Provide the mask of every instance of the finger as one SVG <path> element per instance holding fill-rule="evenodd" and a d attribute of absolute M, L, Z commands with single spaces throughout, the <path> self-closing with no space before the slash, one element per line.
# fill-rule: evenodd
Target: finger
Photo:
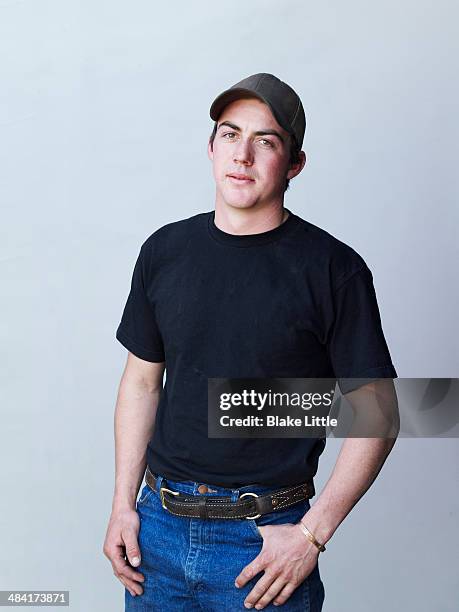
<path fill-rule="evenodd" d="M 139 595 L 143 594 L 143 590 L 141 586 L 134 582 L 121 576 L 117 576 L 120 581 L 133 597 Z"/>
<path fill-rule="evenodd" d="M 265 570 L 263 577 L 259 579 L 244 601 L 244 605 L 250 604 L 252 607 L 259 602 L 260 599 L 265 596 L 265 594 L 276 579 L 276 575 Z M 275 594 L 277 594 L 277 590 Z"/>
<path fill-rule="evenodd" d="M 133 591 L 129 588 L 121 581 L 125 589 L 129 592 L 132 597 L 136 597 L 136 595 L 134 591 Z"/>
<path fill-rule="evenodd" d="M 265 607 L 282 591 L 286 584 L 286 579 L 280 574 L 271 584 L 269 587 L 261 597 L 261 598 L 255 601 L 253 605 L 256 605 L 257 609 L 261 609 Z"/>
<path fill-rule="evenodd" d="M 281 605 L 285 603 L 292 594 L 294 591 L 298 586 L 297 584 L 296 586 L 290 582 L 289 581 L 275 598 L 273 603 L 276 605 Z"/>
<path fill-rule="evenodd" d="M 134 567 L 137 567 L 141 562 L 141 556 L 140 549 L 138 544 L 136 532 L 132 529 L 128 528 L 122 532 L 123 541 L 125 546 L 126 554 L 130 564 Z"/>
<path fill-rule="evenodd" d="M 140 583 L 144 583 L 145 579 L 144 575 L 140 573 L 135 571 L 127 564 L 126 563 L 120 570 L 118 570 L 119 574 L 135 582 Z"/>
<path fill-rule="evenodd" d="M 235 586 L 238 588 L 242 587 L 250 580 L 259 573 L 265 568 L 266 564 L 259 555 L 248 564 L 248 565 L 244 567 L 240 574 L 236 577 L 235 582 Z"/>
<path fill-rule="evenodd" d="M 128 563 L 124 557 L 123 553 L 120 553 L 112 559 L 112 565 L 114 572 L 118 575 L 122 575 L 126 577 L 135 581 L 142 582 L 145 580 L 144 575 L 139 572 L 134 570 Z"/>
<path fill-rule="evenodd" d="M 140 572 L 136 572 L 126 561 L 125 556 L 125 548 L 123 544 L 118 544 L 118 545 L 104 549 L 104 553 L 111 563 L 114 571 L 121 572 L 123 568 L 127 568 L 127 575 L 132 578 L 141 582 L 144 580 L 144 576 Z"/>

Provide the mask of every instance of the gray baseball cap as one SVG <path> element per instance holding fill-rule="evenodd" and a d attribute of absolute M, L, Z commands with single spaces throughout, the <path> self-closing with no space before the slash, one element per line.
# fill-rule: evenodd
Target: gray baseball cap
<path fill-rule="evenodd" d="M 215 122 L 226 105 L 238 99 L 246 97 L 257 97 L 269 106 L 276 120 L 285 130 L 294 135 L 301 150 L 306 124 L 305 114 L 301 100 L 294 90 L 287 84 L 272 74 L 266 73 L 257 73 L 242 80 L 220 94 L 213 102 L 210 108 L 210 116 Z"/>

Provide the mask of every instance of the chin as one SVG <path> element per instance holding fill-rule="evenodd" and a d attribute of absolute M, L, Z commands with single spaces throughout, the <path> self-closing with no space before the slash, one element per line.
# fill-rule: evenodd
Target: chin
<path fill-rule="evenodd" d="M 226 199 L 224 200 L 227 205 L 238 209 L 247 209 L 251 207 L 255 206 L 256 202 L 250 201 L 251 202 L 243 201 L 235 201 L 230 198 L 231 199 Z"/>

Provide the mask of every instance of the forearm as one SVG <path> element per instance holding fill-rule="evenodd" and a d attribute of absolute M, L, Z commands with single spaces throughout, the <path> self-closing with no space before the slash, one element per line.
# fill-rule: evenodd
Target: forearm
<path fill-rule="evenodd" d="M 303 519 L 305 525 L 315 536 L 319 542 L 326 543 L 332 536 L 336 529 L 371 485 L 376 478 L 395 442 L 395 438 L 346 438 L 343 444 L 333 471 L 326 485 L 311 508 L 306 514 Z"/>
<path fill-rule="evenodd" d="M 114 426 L 115 432 L 115 488 L 113 502 L 113 509 L 131 508 L 135 506 L 136 497 L 143 478 L 146 466 L 146 451 L 148 443 L 153 435 L 156 412 L 161 392 L 161 386 L 151 386 L 141 381 L 123 377 L 119 389 L 115 412 Z"/>

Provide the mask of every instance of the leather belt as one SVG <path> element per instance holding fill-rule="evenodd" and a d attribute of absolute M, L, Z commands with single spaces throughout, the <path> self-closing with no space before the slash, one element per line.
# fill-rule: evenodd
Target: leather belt
<path fill-rule="evenodd" d="M 260 495 L 250 492 L 243 493 L 238 500 L 233 502 L 229 496 L 222 496 L 189 495 L 174 491 L 161 485 L 160 497 L 163 507 L 173 514 L 179 516 L 206 519 L 255 519 L 265 514 L 281 510 L 314 496 L 315 492 L 313 482 L 309 481 L 301 484 L 279 489 L 267 494 Z M 147 467 L 145 480 L 149 487 L 156 490 L 156 478 Z"/>

